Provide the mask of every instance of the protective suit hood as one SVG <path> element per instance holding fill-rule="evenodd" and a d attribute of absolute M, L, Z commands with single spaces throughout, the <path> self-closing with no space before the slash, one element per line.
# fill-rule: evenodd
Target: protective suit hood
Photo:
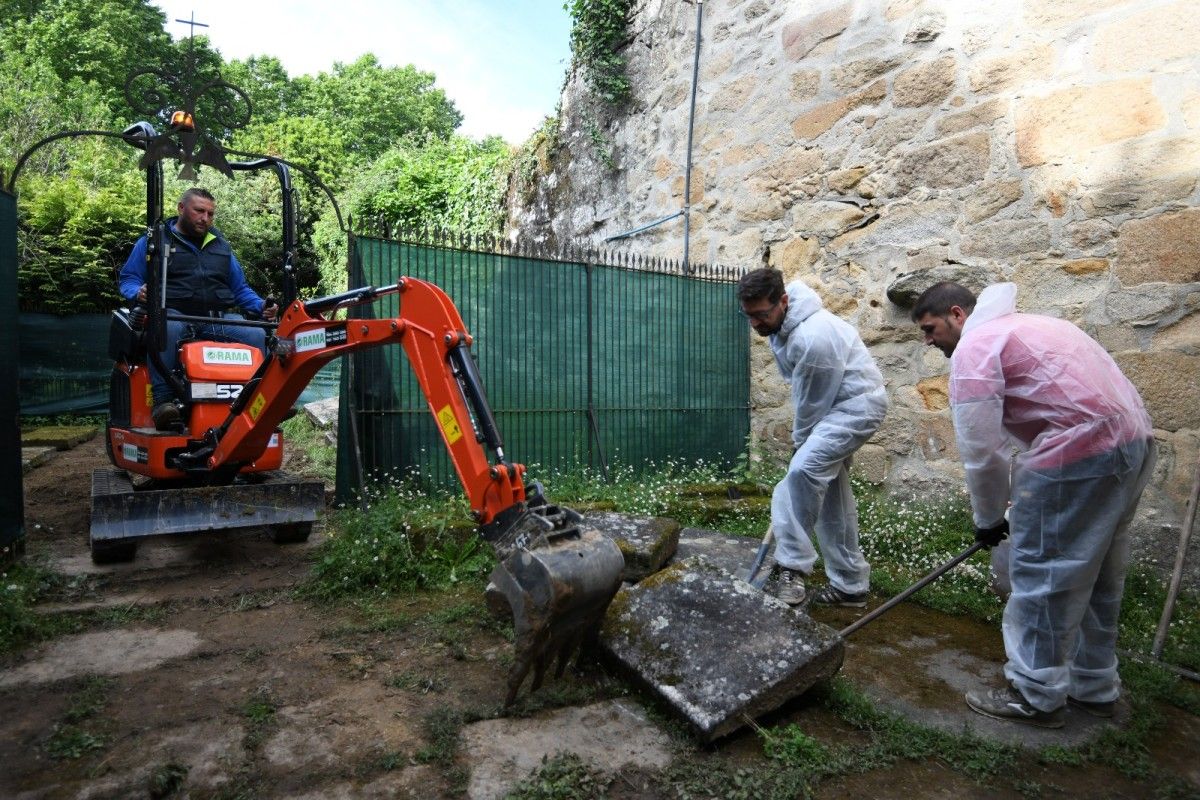
<path fill-rule="evenodd" d="M 781 375 L 790 385 L 795 413 L 793 424 L 793 444 L 799 447 L 812 436 L 828 441 L 859 445 L 877 429 L 886 411 L 887 399 L 881 374 L 854 327 L 825 309 L 818 295 L 801 281 L 787 285 L 788 307 L 780 331 L 770 336 L 769 341 Z"/>
<path fill-rule="evenodd" d="M 985 288 L 977 298 L 976 306 L 963 325 L 963 336 L 983 324 L 999 317 L 1016 312 L 1016 305 L 1015 301 L 1017 288 L 1014 283 L 1008 282 L 991 285 Z"/>
<path fill-rule="evenodd" d="M 794 281 L 785 287 L 788 298 L 788 306 L 783 324 L 778 334 L 786 337 L 801 323 L 823 308 L 822 302 L 817 294 L 809 287 L 801 281 Z"/>

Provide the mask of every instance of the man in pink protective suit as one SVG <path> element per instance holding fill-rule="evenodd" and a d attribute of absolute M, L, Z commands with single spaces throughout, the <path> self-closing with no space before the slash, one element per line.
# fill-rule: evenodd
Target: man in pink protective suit
<path fill-rule="evenodd" d="M 933 285 L 920 296 L 912 313 L 926 340 L 951 358 L 950 397 L 959 451 L 963 458 L 978 540 L 992 547 L 1011 534 L 1010 572 L 1011 590 L 1003 616 L 1007 687 L 968 692 L 965 700 L 973 710 L 991 717 L 1051 728 L 1062 727 L 1067 703 L 1097 716 L 1111 717 L 1120 691 L 1116 654 L 1117 624 L 1129 554 L 1129 525 L 1156 458 L 1151 423 L 1137 391 L 1102 347 L 1069 321 L 1015 312 L 1016 287 L 1010 283 L 989 286 L 976 299 L 967 288 L 949 282 Z"/>

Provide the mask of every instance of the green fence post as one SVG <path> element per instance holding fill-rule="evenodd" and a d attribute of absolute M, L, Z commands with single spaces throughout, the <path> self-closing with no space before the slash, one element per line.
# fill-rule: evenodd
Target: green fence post
<path fill-rule="evenodd" d="M 20 555 L 24 548 L 23 485 L 20 438 L 20 429 L 17 276 L 17 213 L 15 196 L 0 190 L 0 329 L 0 363 L 7 378 L 0 385 L 0 563 Z"/>

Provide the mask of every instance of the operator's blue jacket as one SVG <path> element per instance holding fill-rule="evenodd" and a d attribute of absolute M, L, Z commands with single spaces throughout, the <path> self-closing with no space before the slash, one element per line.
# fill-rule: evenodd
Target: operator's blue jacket
<path fill-rule="evenodd" d="M 200 248 L 174 229 L 177 217 L 166 220 L 169 252 L 166 287 L 168 307 L 187 314 L 202 314 L 225 311 L 236 306 L 246 312 L 260 314 L 265 301 L 247 284 L 242 268 L 227 241 L 215 228 L 210 230 Z M 120 273 L 119 290 L 127 300 L 134 300 L 141 286 L 146 283 L 146 258 L 148 243 L 145 235 L 138 240 Z"/>

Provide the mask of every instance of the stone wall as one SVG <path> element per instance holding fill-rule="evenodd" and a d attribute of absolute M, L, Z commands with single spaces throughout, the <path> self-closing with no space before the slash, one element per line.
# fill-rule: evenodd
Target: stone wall
<path fill-rule="evenodd" d="M 692 259 L 749 268 L 768 263 L 814 286 L 829 308 L 857 326 L 884 372 L 893 404 L 889 419 L 856 460 L 864 475 L 904 492 L 961 491 L 961 476 L 947 404 L 947 362 L 938 350 L 923 347 L 907 313 L 915 294 L 937 279 L 953 277 L 977 288 L 1002 279 L 1018 283 L 1021 310 L 1069 318 L 1101 342 L 1138 386 L 1151 412 L 1161 450 L 1159 467 L 1137 522 L 1139 555 L 1169 569 L 1200 448 L 1200 304 L 1200 0 L 1012 0 L 987 3 L 923 0 L 710 0 L 705 6 L 696 113 L 690 247 Z M 524 235 L 557 243 L 603 239 L 679 210 L 683 202 L 688 110 L 695 32 L 694 4 L 647 0 L 639 6 L 626 50 L 635 98 L 618 114 L 594 102 L 576 76 L 565 90 L 558 140 L 543 143 L 530 167 L 536 176 L 512 192 L 510 223 Z M 774 373 L 767 347 L 753 338 L 753 433 L 765 453 L 786 447 L 790 418 L 786 389 Z M 678 258 L 683 254 L 683 223 L 678 218 L 622 243 L 636 252 Z M 1200 562 L 1188 570 L 1194 586 Z"/>

